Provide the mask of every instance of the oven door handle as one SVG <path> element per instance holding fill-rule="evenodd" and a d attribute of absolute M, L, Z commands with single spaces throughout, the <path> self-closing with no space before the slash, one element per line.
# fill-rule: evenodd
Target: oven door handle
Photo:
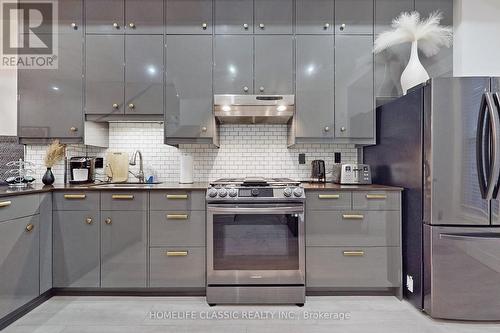
<path fill-rule="evenodd" d="M 291 214 L 296 213 L 300 214 L 304 212 L 304 208 L 295 206 L 277 207 L 257 207 L 253 208 L 241 207 L 218 207 L 208 206 L 208 212 L 219 213 L 242 214 Z"/>

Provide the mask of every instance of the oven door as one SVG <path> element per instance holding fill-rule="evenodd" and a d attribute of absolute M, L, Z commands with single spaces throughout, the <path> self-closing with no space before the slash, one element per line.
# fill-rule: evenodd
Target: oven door
<path fill-rule="evenodd" d="M 207 285 L 304 285 L 305 275 L 304 204 L 209 204 L 207 208 Z"/>

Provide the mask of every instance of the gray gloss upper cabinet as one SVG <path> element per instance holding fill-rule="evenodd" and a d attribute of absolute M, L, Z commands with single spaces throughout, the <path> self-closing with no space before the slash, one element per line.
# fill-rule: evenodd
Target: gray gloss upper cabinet
<path fill-rule="evenodd" d="M 253 91 L 253 36 L 217 35 L 214 42 L 214 88 L 215 94 L 243 94 L 247 93 L 251 94 Z"/>
<path fill-rule="evenodd" d="M 124 15 L 125 11 L 125 4 L 124 0 L 88 0 L 85 2 L 86 32 L 87 33 L 123 34 L 124 30 L 125 19 Z"/>
<path fill-rule="evenodd" d="M 334 30 L 334 0 L 296 0 L 296 21 L 295 34 L 333 34 Z"/>
<path fill-rule="evenodd" d="M 294 41 L 292 36 L 255 36 L 255 71 L 254 75 L 255 81 L 255 94 L 293 94 L 294 88 L 293 81 L 294 53 Z"/>
<path fill-rule="evenodd" d="M 215 10 L 215 34 L 252 34 L 254 29 L 253 10 L 254 3 L 253 0 L 214 0 Z"/>
<path fill-rule="evenodd" d="M 440 24 L 444 25 L 453 26 L 453 0 L 415 0 L 415 10 L 419 12 L 422 18 L 428 17 L 429 14 L 436 11 L 440 11 L 443 15 L 443 18 Z"/>
<path fill-rule="evenodd" d="M 163 0 L 125 0 L 125 30 L 127 34 L 164 34 L 164 7 Z"/>
<path fill-rule="evenodd" d="M 146 282 L 147 260 L 146 256 L 147 238 L 146 211 L 101 211 L 101 287 L 106 288 L 123 288 L 146 287 Z"/>
<path fill-rule="evenodd" d="M 164 49 L 163 36 L 159 35 L 129 35 L 125 37 L 125 114 L 163 114 L 163 95 L 164 91 L 163 86 L 163 54 Z"/>
<path fill-rule="evenodd" d="M 83 44 L 82 39 L 71 34 L 60 34 L 56 36 L 59 44 L 58 63 L 57 69 L 19 69 L 18 74 L 19 109 L 18 128 L 18 136 L 22 139 L 37 139 L 58 138 L 79 141 L 83 136 L 83 100 L 82 91 L 83 81 L 82 77 L 83 67 Z"/>
<path fill-rule="evenodd" d="M 0 222 L 0 318 L 1 318 L 39 296 L 39 230 L 38 215 L 29 217 Z M 30 231 L 26 229 L 29 224 L 34 228 Z"/>
<path fill-rule="evenodd" d="M 317 138 L 317 137 L 324 138 L 333 139 L 334 113 L 334 42 L 333 36 L 296 36 L 296 43 L 296 137 Z"/>
<path fill-rule="evenodd" d="M 83 0 L 65 0 L 63 1 L 58 1 L 58 34 L 66 33 L 83 32 Z"/>
<path fill-rule="evenodd" d="M 336 51 L 335 76 L 335 137 L 338 139 L 373 139 L 374 135 L 374 105 L 373 82 L 373 56 L 372 52 L 373 42 L 373 36 L 335 36 Z"/>
<path fill-rule="evenodd" d="M 378 34 L 382 32 L 391 28 L 391 24 L 393 19 L 397 17 L 403 12 L 410 12 L 414 10 L 414 4 L 415 0 L 374 0 L 375 6 L 375 33 Z"/>
<path fill-rule="evenodd" d="M 86 38 L 86 87 L 85 110 L 85 114 L 124 114 L 124 36 L 102 35 L 88 35 Z"/>
<path fill-rule="evenodd" d="M 373 34 L 374 0 L 335 0 L 335 34 Z"/>
<path fill-rule="evenodd" d="M 255 34 L 293 34 L 293 0 L 254 0 L 254 30 Z"/>
<path fill-rule="evenodd" d="M 213 137 L 216 129 L 213 119 L 212 62 L 212 36 L 174 36 L 166 35 L 166 73 L 165 96 L 166 104 L 165 113 L 166 141 L 185 138 L 203 138 L 208 139 Z"/>
<path fill-rule="evenodd" d="M 166 34 L 212 34 L 213 30 L 212 18 L 213 4 L 211 0 L 165 0 L 166 20 Z"/>
<path fill-rule="evenodd" d="M 99 280 L 100 268 L 99 243 L 99 213 L 96 211 L 53 211 L 53 281 L 54 287 L 67 288 L 97 288 L 100 284 Z"/>

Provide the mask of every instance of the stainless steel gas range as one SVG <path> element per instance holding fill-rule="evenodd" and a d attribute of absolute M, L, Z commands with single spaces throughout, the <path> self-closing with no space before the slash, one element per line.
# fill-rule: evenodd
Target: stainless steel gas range
<path fill-rule="evenodd" d="M 304 228 L 304 211 L 305 193 L 299 182 L 286 179 L 245 178 L 247 179 L 221 179 L 213 182 L 207 190 L 207 301 L 210 305 L 221 304 L 294 304 L 303 305 L 305 301 L 305 251 Z"/>

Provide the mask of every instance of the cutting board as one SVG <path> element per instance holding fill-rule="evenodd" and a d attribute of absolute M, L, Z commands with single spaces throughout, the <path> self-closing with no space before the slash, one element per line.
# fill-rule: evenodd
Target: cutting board
<path fill-rule="evenodd" d="M 125 182 L 128 180 L 129 168 L 129 157 L 128 153 L 124 152 L 108 152 L 106 156 L 106 175 L 114 182 Z"/>

